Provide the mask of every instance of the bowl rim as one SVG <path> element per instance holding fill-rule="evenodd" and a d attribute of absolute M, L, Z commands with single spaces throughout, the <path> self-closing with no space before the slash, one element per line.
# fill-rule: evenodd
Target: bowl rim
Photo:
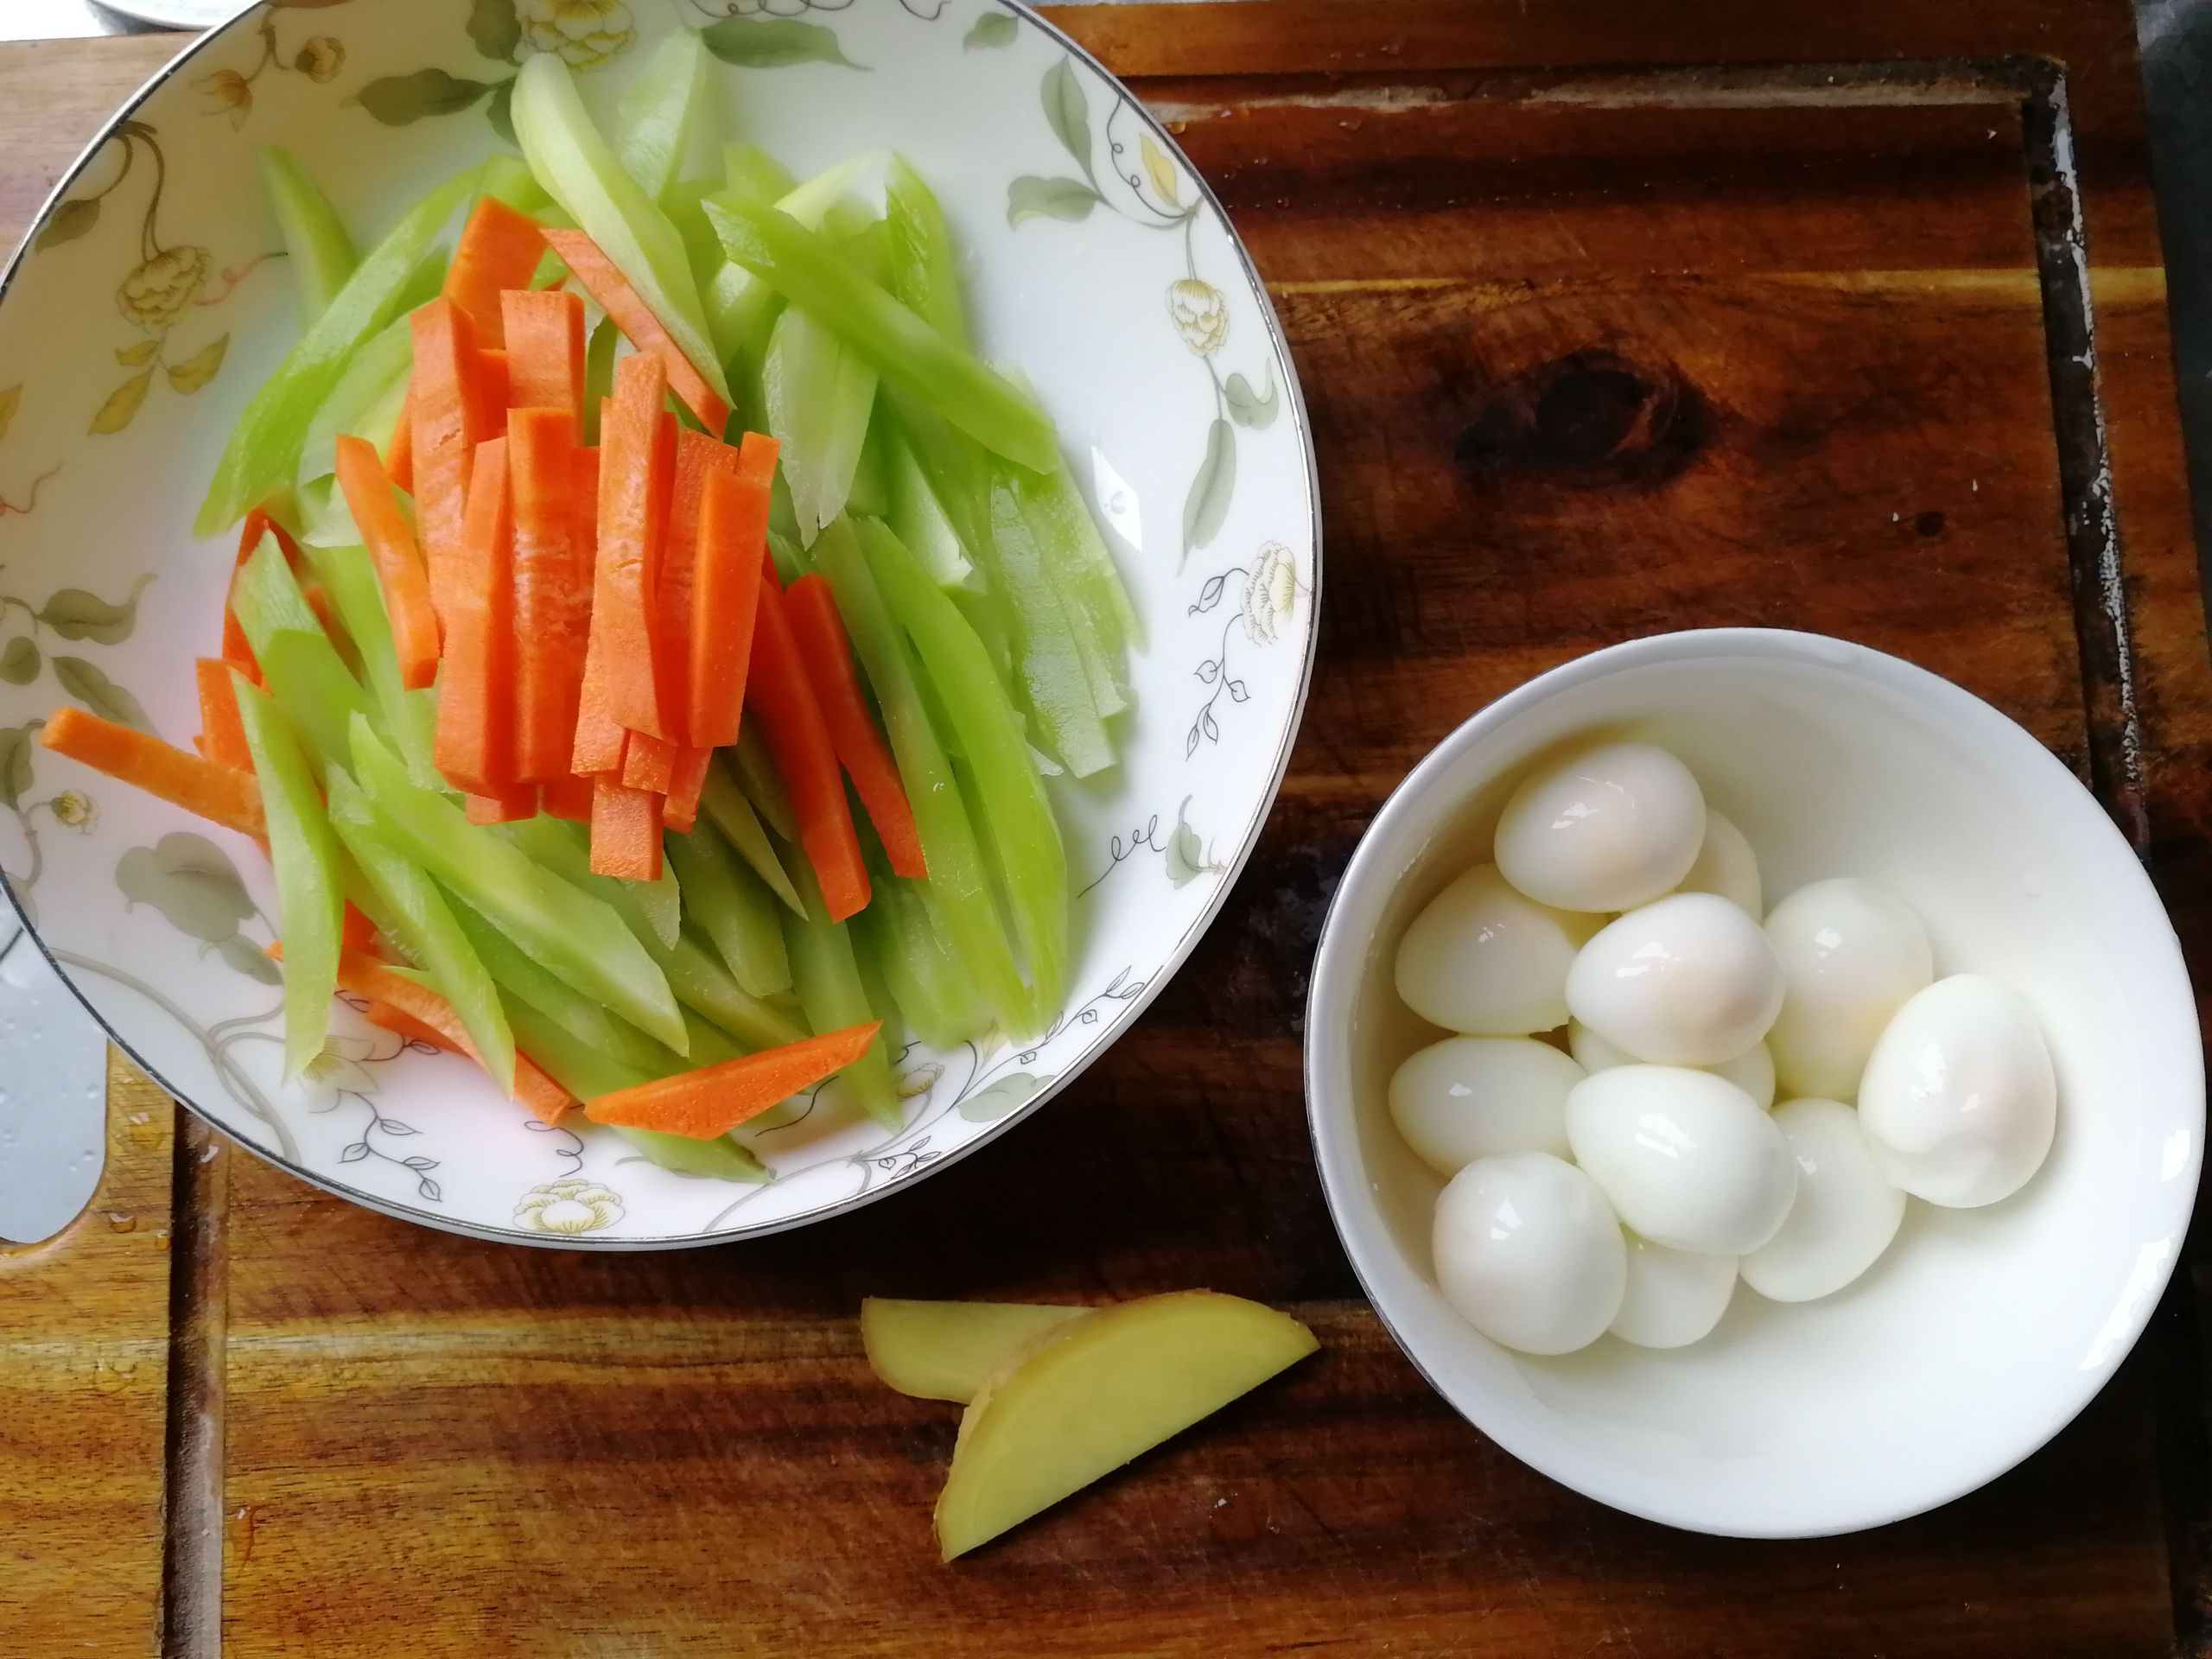
<path fill-rule="evenodd" d="M 1211 897 L 1110 1030 L 1032 1098 L 960 1147 L 905 1174 L 816 1211 L 713 1232 L 607 1238 L 590 1234 L 550 1235 L 429 1215 L 303 1166 L 274 1151 L 238 1141 L 244 1149 L 321 1190 L 395 1219 L 480 1241 L 569 1251 L 624 1253 L 718 1246 L 789 1231 L 837 1218 L 912 1187 L 1001 1138 L 1065 1090 L 1127 1033 L 1177 974 L 1218 918 L 1265 832 L 1300 734 L 1318 657 L 1325 533 L 1313 427 L 1294 359 L 1268 289 L 1218 194 L 1151 109 L 1088 48 L 1024 0 L 987 0 L 1068 53 L 1122 95 L 1154 140 L 1177 162 L 1223 229 L 1257 305 L 1268 341 L 1281 366 L 1289 416 L 1302 457 L 1312 546 L 1307 636 L 1280 744 L 1241 846 L 1226 862 Z M 119 126 L 207 49 L 223 44 L 260 9 L 264 0 L 243 0 L 231 15 L 188 42 L 122 102 L 63 171 L 28 220 L 21 242 L 0 267 L 0 305 L 30 256 L 35 236 Z M 8 881 L 0 876 L 0 888 L 22 931 L 111 1044 L 168 1096 L 227 1141 L 236 1141 L 224 1123 L 173 1085 L 99 1013 L 41 934 Z"/>
<path fill-rule="evenodd" d="M 2194 1021 L 2195 1000 L 2182 944 L 2139 855 L 2093 793 L 2043 742 L 2003 711 L 1957 683 L 1878 648 L 1806 631 L 1746 627 L 1674 630 L 1603 646 L 1552 667 L 1475 710 L 1422 758 L 1386 798 L 1361 836 L 1332 896 L 1321 932 L 1306 1007 L 1305 1079 L 1309 1138 L 1333 1227 L 1376 1318 L 1417 1372 L 1468 1423 L 1524 1465 L 1591 1499 L 1646 1520 L 1693 1532 L 1753 1540 L 1834 1536 L 1897 1522 L 1942 1507 L 1989 1484 L 2044 1446 L 2100 1393 L 2147 1329 L 2184 1254 L 2176 1249 L 2152 1294 L 2142 1294 L 2098 1366 L 2078 1370 L 2052 1407 L 1985 1467 L 1891 1502 L 1870 1503 L 1805 1522 L 1737 1522 L 1701 1511 L 1694 1501 L 1639 1503 L 1603 1489 L 1603 1465 L 1557 1455 L 1541 1435 L 1485 1421 L 1474 1390 L 1447 1386 L 1394 1318 L 1378 1288 L 1388 1274 L 1410 1268 L 1382 1237 L 1380 1218 L 1355 1214 L 1365 1185 L 1350 1108 L 1351 1034 L 1329 1012 L 1349 1010 L 1359 988 L 1364 943 L 1342 936 L 1348 896 L 1388 877 L 1382 849 L 1430 799 L 1460 757 L 1500 727 L 1560 691 L 1640 666 L 1706 658 L 1808 663 L 1861 675 L 1977 728 L 2090 808 L 2145 893 L 2161 925 L 2145 943 L 2155 971 L 2175 988 Z M 2196 1067 L 2183 1080 L 2184 1115 L 2193 1126 L 2187 1170 L 2173 1183 L 2173 1236 L 2184 1234 L 2195 1205 L 2204 1154 L 2205 1079 L 2201 1033 L 2191 1033 Z"/>

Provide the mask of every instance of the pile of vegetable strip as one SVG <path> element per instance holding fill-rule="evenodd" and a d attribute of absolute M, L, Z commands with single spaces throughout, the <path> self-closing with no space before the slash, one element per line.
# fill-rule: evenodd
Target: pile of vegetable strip
<path fill-rule="evenodd" d="M 715 145 L 714 88 L 700 36 L 680 30 L 664 42 L 603 133 L 556 55 L 525 62 L 511 106 L 519 147 L 434 188 L 365 253 L 297 161 L 271 149 L 264 169 L 308 319 L 298 343 L 250 403 L 213 475 L 195 527 L 205 536 L 239 526 L 219 654 L 200 661 L 198 753 L 67 708 L 43 728 L 46 746 L 257 840 L 272 860 L 278 896 L 288 1074 L 320 1055 L 340 990 L 377 1026 L 468 1058 L 548 1122 L 575 1109 L 682 1172 L 758 1181 L 767 1171 L 731 1131 L 836 1074 L 874 1116 L 899 1121 L 890 1046 L 909 1034 L 935 1045 L 1044 1030 L 1064 1001 L 1070 949 L 1066 860 L 1043 772 L 1089 776 L 1113 765 L 1138 620 L 1051 424 L 1020 377 L 976 355 L 953 243 L 937 198 L 903 158 L 865 156 L 801 183 L 753 144 Z"/>

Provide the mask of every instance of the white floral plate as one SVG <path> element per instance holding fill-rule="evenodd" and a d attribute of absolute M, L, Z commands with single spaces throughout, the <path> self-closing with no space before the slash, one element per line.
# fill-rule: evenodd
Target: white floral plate
<path fill-rule="evenodd" d="M 0 862 L 38 938 L 115 1039 L 176 1096 L 262 1154 L 334 1192 L 388 1213 L 482 1237 L 624 1248 L 709 1243 L 790 1227 L 866 1203 L 979 1145 L 1062 1088 L 1133 1020 L 1192 948 L 1253 845 L 1287 761 L 1311 669 L 1319 568 L 1313 462 L 1294 373 L 1266 296 L 1219 207 L 1158 126 L 1106 73 L 1045 22 L 992 0 L 297 0 L 255 7 L 196 45 L 128 105 L 65 181 L 0 288 Z M 230 423 L 300 327 L 254 170 L 257 141 L 294 148 L 353 224 L 372 232 L 428 186 L 499 145 L 513 67 L 529 51 L 559 50 L 603 108 L 656 37 L 680 25 L 707 29 L 734 132 L 765 143 L 802 175 L 870 147 L 902 148 L 938 187 L 966 249 L 983 346 L 1030 372 L 1113 534 L 1147 633 L 1122 766 L 1086 786 L 1054 783 L 1069 844 L 1080 948 L 1069 1006 L 1035 1045 L 901 1055 L 906 1119 L 895 1131 L 870 1124 L 830 1090 L 759 1121 L 747 1136 L 777 1179 L 757 1187 L 677 1176 L 639 1160 L 611 1136 L 543 1128 L 460 1062 L 406 1047 L 345 1014 L 309 1086 L 281 1086 L 267 868 L 252 846 L 37 747 L 41 718 L 67 701 L 188 744 L 197 727 L 193 658 L 215 652 L 229 547 L 192 541 L 187 525 Z"/>

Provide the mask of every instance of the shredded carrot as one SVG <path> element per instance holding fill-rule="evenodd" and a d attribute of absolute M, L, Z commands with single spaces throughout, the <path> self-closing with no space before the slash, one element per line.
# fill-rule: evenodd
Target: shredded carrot
<path fill-rule="evenodd" d="M 569 770 L 582 778 L 620 772 L 626 742 L 624 729 L 604 708 L 603 702 L 588 695 L 594 666 L 588 641 L 579 702 L 577 725 Z M 574 484 L 576 524 L 575 540 L 582 581 L 588 594 L 595 584 L 597 536 L 597 499 L 600 449 L 588 446 L 577 451 L 577 467 Z M 588 798 L 584 821 L 588 820 Z"/>
<path fill-rule="evenodd" d="M 344 907 L 341 924 L 341 948 L 350 950 L 368 950 L 372 947 L 378 937 L 378 930 L 367 916 L 351 902 L 347 901 Z"/>
<path fill-rule="evenodd" d="M 630 788 L 665 795 L 671 786 L 679 747 L 664 740 L 632 732 L 626 746 L 620 781 Z"/>
<path fill-rule="evenodd" d="M 469 389 L 476 408 L 472 425 L 486 437 L 501 435 L 505 430 L 506 412 L 510 406 L 510 373 L 508 354 L 503 348 L 480 349 L 475 355 L 475 374 Z"/>
<path fill-rule="evenodd" d="M 252 509 L 242 523 L 231 582 L 234 588 L 238 571 L 260 546 L 264 537 L 274 534 L 289 566 L 297 574 L 302 563 L 301 550 L 294 538 L 262 508 Z M 223 619 L 222 659 L 245 674 L 257 688 L 263 687 L 262 676 L 242 626 L 230 607 L 227 588 Z"/>
<path fill-rule="evenodd" d="M 783 595 L 763 579 L 747 701 L 759 715 L 764 734 L 799 822 L 801 842 L 815 871 L 830 918 L 842 921 L 865 907 L 870 898 L 869 880 L 848 804 L 834 745 L 783 609 Z"/>
<path fill-rule="evenodd" d="M 690 667 L 693 645 L 695 576 L 702 503 L 709 474 L 734 471 L 740 452 L 714 438 L 686 428 L 677 434 L 674 478 L 654 590 L 656 664 L 662 705 L 675 736 L 688 738 Z"/>
<path fill-rule="evenodd" d="M 568 265 L 582 287 L 641 355 L 656 357 L 664 363 L 668 386 L 710 434 L 720 436 L 729 421 L 730 410 L 698 370 L 683 353 L 649 307 L 589 237 L 581 231 L 549 228 L 543 232 L 544 239 Z"/>
<path fill-rule="evenodd" d="M 532 291 L 517 289 L 501 295 L 509 365 L 509 403 L 513 409 L 564 409 L 581 425 L 583 407 L 587 341 L 582 296 L 563 290 Z"/>
<path fill-rule="evenodd" d="M 622 727 L 655 737 L 671 737 L 661 698 L 652 626 L 658 561 L 666 519 L 674 455 L 674 417 L 661 410 L 665 385 L 658 358 L 641 353 L 625 359 L 615 370 L 614 393 L 602 417 L 596 561 L 582 706 L 589 714 L 606 715 Z M 571 758 L 574 771 L 597 771 L 577 755 Z"/>
<path fill-rule="evenodd" d="M 628 787 L 616 779 L 603 777 L 594 781 L 590 842 L 590 869 L 595 874 L 641 881 L 658 880 L 662 864 L 662 798 L 657 794 Z"/>
<path fill-rule="evenodd" d="M 442 626 L 452 626 L 448 613 L 467 582 L 464 530 L 470 471 L 477 445 L 492 435 L 480 429 L 481 406 L 474 388 L 479 379 L 474 332 L 467 313 L 443 298 L 431 301 L 412 315 L 414 365 L 410 404 L 413 435 L 413 465 L 416 518 L 431 598 Z"/>
<path fill-rule="evenodd" d="M 854 665 L 849 642 L 828 581 L 817 572 L 800 577 L 783 595 L 783 607 L 841 765 L 854 784 L 896 874 L 915 880 L 925 879 L 927 872 L 918 831 L 894 760 L 869 711 Z"/>
<path fill-rule="evenodd" d="M 480 445 L 472 469 L 463 541 L 463 578 L 448 594 L 434 747 L 435 763 L 451 784 L 468 793 L 496 797 L 513 782 L 513 710 L 510 697 L 513 644 L 512 528 L 505 439 L 499 436 Z"/>
<path fill-rule="evenodd" d="M 465 814 L 471 823 L 484 825 L 524 821 L 537 815 L 540 793 L 536 785 L 517 784 L 489 795 L 470 793 L 464 797 Z"/>
<path fill-rule="evenodd" d="M 695 826 L 699 804 L 713 751 L 703 747 L 687 747 L 678 751 L 673 768 L 672 779 L 663 809 L 664 827 L 688 834 Z"/>
<path fill-rule="evenodd" d="M 372 999 L 361 1011 L 364 1019 L 370 1024 L 400 1035 L 410 1040 L 450 1053 L 462 1052 L 442 1033 L 390 1004 Z"/>
<path fill-rule="evenodd" d="M 702 493 L 691 594 L 690 658 L 686 678 L 690 702 L 687 734 L 692 743 L 706 749 L 735 744 L 740 735 L 744 694 L 751 661 L 766 543 L 771 490 L 779 454 L 775 439 L 747 432 L 738 448 L 735 474 L 708 480 Z"/>
<path fill-rule="evenodd" d="M 594 1122 L 705 1139 L 715 1138 L 860 1059 L 876 1039 L 881 1022 L 874 1021 L 779 1046 L 596 1097 L 586 1103 L 586 1116 Z"/>
<path fill-rule="evenodd" d="M 46 747 L 248 836 L 265 840 L 266 828 L 258 785 L 251 773 L 194 755 L 147 734 L 67 706 L 55 711 L 40 733 L 40 742 Z"/>
<path fill-rule="evenodd" d="M 411 494 L 414 488 L 413 458 L 412 389 L 410 378 L 410 388 L 403 400 L 400 414 L 385 460 L 385 468 L 395 486 Z"/>
<path fill-rule="evenodd" d="M 421 689 L 433 684 L 437 671 L 439 626 L 420 550 L 397 499 L 391 478 L 370 444 L 351 435 L 336 439 L 336 474 L 353 521 L 377 569 L 406 688 Z"/>
<path fill-rule="evenodd" d="M 341 951 L 338 979 L 341 989 L 405 1015 L 435 1035 L 423 1039 L 482 1064 L 481 1058 L 456 1011 L 446 999 L 404 975 L 358 951 Z M 573 1097 L 519 1052 L 515 1058 L 515 1097 L 543 1122 L 557 1125 L 573 1103 Z"/>
<path fill-rule="evenodd" d="M 461 234 L 442 289 L 443 296 L 467 314 L 480 344 L 494 347 L 505 346 L 503 315 L 505 291 L 528 289 L 546 247 L 539 224 L 493 195 L 480 195 Z"/>
<path fill-rule="evenodd" d="M 218 658 L 202 658 L 195 663 L 202 726 L 200 746 L 202 755 L 214 764 L 251 772 L 251 758 L 236 698 L 232 665 Z"/>
<path fill-rule="evenodd" d="M 513 518 L 515 776 L 524 781 L 542 781 L 569 775 L 575 746 L 590 626 L 590 575 L 577 556 L 575 543 L 578 516 L 574 499 L 577 429 L 574 416 L 561 408 L 528 408 L 512 410 L 507 418 Z"/>
<path fill-rule="evenodd" d="M 588 824 L 591 821 L 594 785 L 592 778 L 570 775 L 549 780 L 542 785 L 540 792 L 541 808 L 545 813 L 570 822 Z"/>

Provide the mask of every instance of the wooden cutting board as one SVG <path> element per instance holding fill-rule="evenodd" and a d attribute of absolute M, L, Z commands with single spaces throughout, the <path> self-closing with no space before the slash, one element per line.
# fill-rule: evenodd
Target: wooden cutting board
<path fill-rule="evenodd" d="M 1683 1535 L 1605 1511 L 1522 1467 L 1440 1405 L 1376 1325 L 1334 1241 L 1306 1149 L 1298 1047 L 1306 969 L 1333 882 L 1379 798 L 1461 717 L 1528 676 L 1610 640 L 1681 626 L 1764 623 L 1841 632 L 1944 671 L 2019 718 L 2080 772 L 2150 857 L 2202 977 L 2212 968 L 2211 696 L 2128 13 L 2123 0 L 1970 0 L 1915 9 L 1851 0 L 1255 0 L 1055 12 L 1166 117 L 1249 238 L 1297 354 L 1321 460 L 1328 569 L 1320 662 L 1301 743 L 1260 851 L 1204 945 L 1139 1026 L 1047 1112 L 950 1175 L 833 1225 L 713 1252 L 593 1257 L 491 1248 L 378 1218 L 181 1130 L 143 1081 L 118 1073 L 105 1189 L 69 1234 L 0 1262 L 0 1649 L 264 1656 L 1356 1653 L 2113 1656 L 2212 1652 L 2212 1486 L 2196 1312 L 2184 1272 L 2142 1348 L 2080 1420 L 2010 1477 L 1934 1516 L 1849 1539 L 1758 1545 Z M 1267 1299 L 1314 1324 L 1324 1354 L 1071 1506 L 951 1569 L 935 1564 L 927 1528 L 955 1418 L 869 1382 L 853 1322 L 862 1294 L 1096 1300 L 1199 1284 Z M 0 48 L 0 237 L 12 237 L 68 157 L 164 52 L 156 41 Z"/>

